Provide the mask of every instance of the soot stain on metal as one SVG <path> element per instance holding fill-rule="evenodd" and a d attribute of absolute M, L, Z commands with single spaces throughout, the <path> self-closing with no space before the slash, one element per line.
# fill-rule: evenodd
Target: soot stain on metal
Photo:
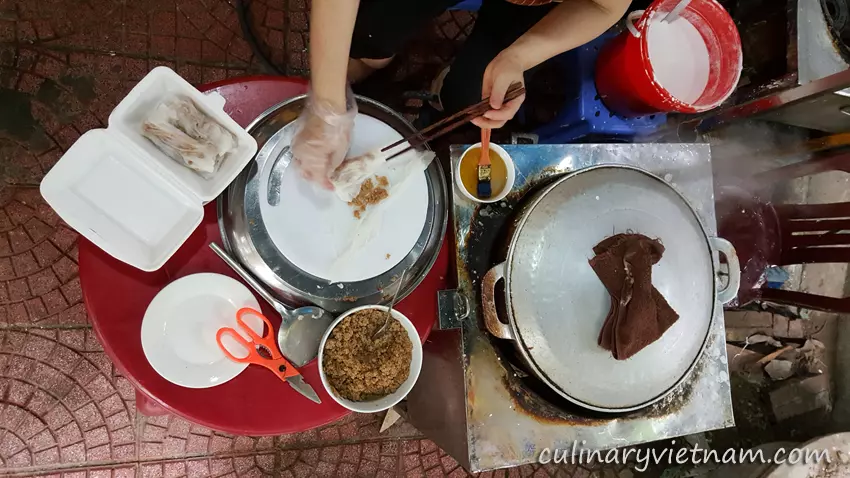
<path fill-rule="evenodd" d="M 525 414 L 538 421 L 552 424 L 592 426 L 603 424 L 610 420 L 597 417 L 582 416 L 566 412 L 538 395 L 519 380 L 510 376 L 510 371 L 507 376 L 503 377 L 503 384 L 509 393 L 516 410 Z"/>
<path fill-rule="evenodd" d="M 504 258 L 516 221 L 518 213 L 522 211 L 524 201 L 528 200 L 535 192 L 543 189 L 572 171 L 556 166 L 549 166 L 529 175 L 524 183 L 517 186 L 500 205 L 478 205 L 472 212 L 469 229 L 465 233 L 466 248 L 457 247 L 458 280 L 467 283 L 473 292 L 473 299 L 479 307 L 483 306 L 480 295 L 474 286 L 480 282 L 487 270 Z M 506 373 L 501 379 L 511 398 L 516 410 L 538 421 L 552 424 L 592 426 L 603 425 L 613 420 L 626 420 L 668 416 L 675 413 L 690 402 L 693 391 L 692 383 L 700 374 L 702 367 L 701 359 L 688 379 L 662 401 L 644 409 L 624 414 L 613 414 L 594 412 L 574 405 L 559 397 L 543 397 L 536 389 L 545 394 L 552 391 L 535 377 L 531 376 L 520 378 L 518 373 L 510 367 L 519 360 L 503 348 L 504 344 L 485 333 L 492 344 Z M 475 353 L 471 349 L 466 354 Z"/>
<path fill-rule="evenodd" d="M 640 413 L 642 417 L 651 418 L 655 418 L 662 417 L 678 413 L 682 409 L 690 402 L 694 391 L 693 383 L 696 383 L 704 371 L 704 365 L 706 360 L 703 355 L 698 361 L 688 377 L 677 386 L 673 391 L 660 401 L 641 411 L 636 413 Z"/>
<path fill-rule="evenodd" d="M 526 181 L 515 190 L 510 193 L 506 199 L 510 199 L 513 203 L 517 204 L 521 203 L 528 193 L 532 193 L 536 190 L 540 190 L 551 184 L 565 175 L 574 172 L 555 166 L 548 166 L 537 172 L 533 173 L 527 177 Z"/>
<path fill-rule="evenodd" d="M 522 417 L 532 423 L 523 423 L 522 436 L 516 439 L 509 436 L 494 438 L 482 444 L 477 443 L 475 433 L 469 433 L 470 460 L 477 462 L 481 449 L 494 444 L 520 448 L 534 441 L 536 426 L 558 426 L 565 435 L 578 433 L 571 427 L 586 427 L 597 433 L 611 433 L 612 427 L 621 427 L 642 438 L 647 434 L 660 438 L 677 436 L 693 429 L 719 425 L 729 427 L 730 421 L 719 423 L 709 410 L 705 410 L 707 417 L 702 417 L 702 405 L 714 406 L 713 399 L 724 400 L 725 389 L 714 385 L 714 381 L 722 384 L 723 376 L 713 377 L 718 371 L 715 357 L 704 353 L 685 378 L 665 398 L 650 406 L 629 413 L 601 413 L 581 408 L 556 393 L 535 376 L 528 374 L 512 342 L 496 339 L 483 328 L 480 306 L 480 291 L 470 285 L 473 278 L 481 278 L 488 268 L 504 259 L 488 240 L 494 232 L 504 233 L 509 222 L 513 222 L 535 193 L 574 172 L 573 167 L 560 167 L 564 162 L 549 166 L 535 154 L 518 152 L 519 157 L 528 160 L 518 163 L 517 180 L 513 190 L 503 202 L 483 207 L 466 204 L 455 204 L 456 236 L 459 240 L 457 255 L 459 289 L 470 296 L 472 320 L 462 322 L 462 360 L 468 383 L 468 409 L 477 410 L 476 400 L 484 403 L 488 398 L 474 384 L 477 373 L 488 379 L 487 386 L 503 387 L 505 395 L 500 392 L 500 405 L 511 408 L 504 415 Z M 572 154 L 584 155 L 583 160 L 593 157 L 593 151 L 575 147 Z M 595 164 L 576 161 L 576 170 Z M 516 457 L 507 455 L 502 464 L 512 464 Z M 625 439 L 639 443 L 635 435 Z M 609 441 L 608 437 L 602 437 L 602 443 Z M 625 437 L 609 437 L 616 441 Z M 709 342 L 705 349 L 715 347 Z M 511 239 L 503 236 L 496 239 Z"/>
<path fill-rule="evenodd" d="M 465 236 L 466 248 L 457 248 L 457 260 L 460 282 L 465 281 L 473 292 L 472 300 L 480 309 L 485 307 L 475 285 L 480 283 L 485 273 L 494 265 L 504 260 L 515 225 L 517 212 L 521 211 L 523 202 L 533 190 L 537 189 L 541 182 L 538 175 L 534 175 L 507 196 L 502 203 L 477 206 L 473 211 L 470 220 L 470 227 Z M 541 421 L 570 424 L 589 424 L 596 423 L 601 419 L 577 416 L 567 413 L 543 398 L 525 384 L 511 367 L 518 359 L 504 349 L 506 345 L 485 332 L 486 339 L 492 344 L 506 373 L 502 379 L 515 405 L 515 409 Z M 561 172 L 553 169 L 547 176 Z M 475 354 L 474 350 L 468 350 L 467 354 Z"/>
<path fill-rule="evenodd" d="M 459 285 L 465 282 L 471 284 L 471 279 L 466 265 L 466 256 L 468 253 L 469 245 L 471 241 L 471 229 L 465 233 L 466 235 L 464 240 L 468 247 L 462 247 L 460 246 L 455 248 L 455 263 L 457 264 Z"/>
<path fill-rule="evenodd" d="M 582 409 L 581 414 L 573 413 L 564 409 L 542 397 L 516 377 L 511 376 L 511 371 L 503 378 L 503 382 L 517 410 L 541 422 L 564 425 L 579 425 L 586 426 L 603 425 L 613 420 L 627 421 L 633 419 L 661 418 L 679 413 L 691 400 L 693 393 L 693 384 L 697 382 L 704 370 L 704 360 L 700 359 L 689 377 L 666 397 L 660 401 L 650 406 L 636 411 L 623 414 L 602 414 Z"/>

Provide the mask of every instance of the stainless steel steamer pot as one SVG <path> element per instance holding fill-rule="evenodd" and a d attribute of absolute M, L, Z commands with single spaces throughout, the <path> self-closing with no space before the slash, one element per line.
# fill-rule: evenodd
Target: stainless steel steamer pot
<path fill-rule="evenodd" d="M 329 284 L 327 280 L 310 275 L 296 266 L 278 250 L 264 225 L 259 203 L 260 173 L 265 162 L 274 160 L 288 144 L 283 144 L 281 131 L 290 128 L 304 106 L 306 96 L 302 95 L 283 102 L 266 111 L 248 127 L 249 133 L 256 138 L 259 150 L 255 160 L 249 164 L 218 200 L 219 223 L 225 248 L 279 299 L 291 305 L 314 304 L 334 313 L 340 313 L 354 307 L 388 302 L 396 289 L 395 282 L 403 271 L 407 271 L 401 291 L 401 299 L 413 291 L 429 272 L 437 257 L 443 240 L 448 218 L 446 180 L 439 161 L 433 161 L 425 172 L 428 190 L 428 208 L 423 229 L 412 249 L 400 263 L 379 276 L 361 281 Z M 359 112 L 380 120 L 394 128 L 405 138 L 416 130 L 400 115 L 385 105 L 364 97 L 357 97 Z"/>
<path fill-rule="evenodd" d="M 505 260 L 488 271 L 481 284 L 485 327 L 496 337 L 512 341 L 530 371 L 565 399 L 588 409 L 604 412 L 625 412 L 643 408 L 663 398 L 687 377 L 702 354 L 716 308 L 736 297 L 740 279 L 740 268 L 733 246 L 726 240 L 708 236 L 692 206 L 674 189 L 661 179 L 641 169 L 619 165 L 602 165 L 573 172 L 533 195 L 521 208 L 512 227 Z M 653 283 L 681 317 L 659 340 L 626 361 L 618 361 L 596 344 L 598 335 L 610 306 L 610 297 L 588 263 L 594 246 L 607 236 L 630 231 L 661 239 L 666 249 L 663 258 L 653 269 Z M 716 251 L 725 254 L 729 268 L 728 286 L 717 287 L 718 265 Z M 496 306 L 495 285 L 504 280 L 506 317 L 500 318 Z"/>

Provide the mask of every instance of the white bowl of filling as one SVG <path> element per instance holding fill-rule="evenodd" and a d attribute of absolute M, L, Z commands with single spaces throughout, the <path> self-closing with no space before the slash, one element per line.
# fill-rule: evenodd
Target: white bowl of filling
<path fill-rule="evenodd" d="M 376 339 L 371 338 L 384 322 L 388 306 L 372 305 L 351 309 L 337 318 L 324 334 L 319 347 L 318 363 L 322 384 L 332 398 L 346 409 L 362 413 L 373 413 L 388 409 L 402 400 L 412 389 L 420 373 L 422 362 L 422 344 L 413 322 L 393 308 L 389 324 Z"/>

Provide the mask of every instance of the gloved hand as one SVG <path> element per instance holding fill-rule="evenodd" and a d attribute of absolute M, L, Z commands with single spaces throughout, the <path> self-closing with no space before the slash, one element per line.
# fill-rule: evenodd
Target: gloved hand
<path fill-rule="evenodd" d="M 315 97 L 312 91 L 308 94 L 307 104 L 296 122 L 296 130 L 291 147 L 293 157 L 307 180 L 312 181 L 329 189 L 334 189 L 328 178 L 343 161 L 348 151 L 355 117 L 357 113 L 357 107 L 352 93 L 349 88 L 346 95 L 346 106 L 345 111 L 329 102 Z"/>

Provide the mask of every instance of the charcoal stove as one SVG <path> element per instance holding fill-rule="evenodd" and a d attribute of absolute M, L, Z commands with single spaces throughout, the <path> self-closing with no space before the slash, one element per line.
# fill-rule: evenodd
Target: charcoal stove
<path fill-rule="evenodd" d="M 708 145 L 678 144 L 589 144 L 581 145 L 509 145 L 504 147 L 514 159 L 518 176 L 512 192 L 503 202 L 483 206 L 468 200 L 454 186 L 453 199 L 453 230 L 456 246 L 457 290 L 440 292 L 440 331 L 435 331 L 425 346 L 425 356 L 419 381 L 407 400 L 410 421 L 470 471 L 483 471 L 536 462 L 544 448 L 572 449 L 574 444 L 585 450 L 610 449 L 734 426 L 727 362 L 722 307 L 717 307 L 705 351 L 690 375 L 666 398 L 649 407 L 631 413 L 616 415 L 591 412 L 569 403 L 525 371 L 510 344 L 491 337 L 482 324 L 479 284 L 484 273 L 495 264 L 498 250 L 504 246 L 505 233 L 514 212 L 526 194 L 569 172 L 601 164 L 625 164 L 640 167 L 663 178 L 684 195 L 695 209 L 709 233 L 716 233 L 710 152 Z M 466 146 L 451 146 L 452 172 Z"/>

